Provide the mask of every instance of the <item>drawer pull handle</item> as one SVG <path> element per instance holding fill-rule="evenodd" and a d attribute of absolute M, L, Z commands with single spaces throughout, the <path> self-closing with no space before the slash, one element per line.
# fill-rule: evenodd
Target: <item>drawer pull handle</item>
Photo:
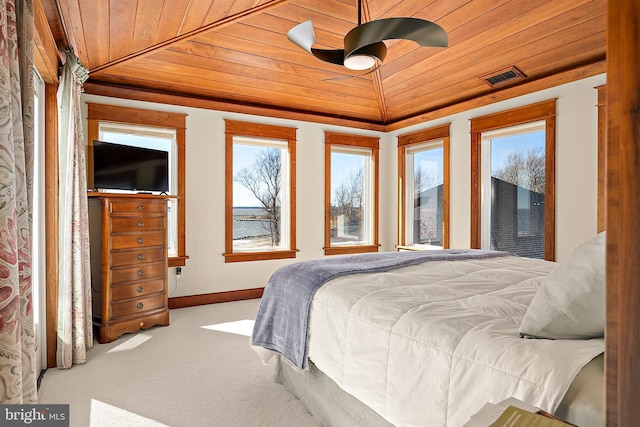
<path fill-rule="evenodd" d="M 145 243 L 144 242 L 144 238 L 140 237 L 142 238 L 138 238 L 137 241 L 139 244 Z"/>
<path fill-rule="evenodd" d="M 144 290 L 143 286 L 138 286 L 137 288 L 137 292 L 142 293 Z"/>
<path fill-rule="evenodd" d="M 138 208 L 138 210 L 144 210 L 144 205 L 139 205 Z"/>
<path fill-rule="evenodd" d="M 138 221 L 137 226 L 140 227 L 144 227 L 144 222 L 142 221 Z"/>
<path fill-rule="evenodd" d="M 144 275 L 144 271 L 142 269 L 137 271 L 137 275 L 140 277 Z"/>
<path fill-rule="evenodd" d="M 144 308 L 143 307 L 143 302 L 142 304 L 141 302 L 137 304 L 137 308 L 140 309 Z"/>
<path fill-rule="evenodd" d="M 138 260 L 144 260 L 144 254 L 138 254 L 137 257 Z"/>

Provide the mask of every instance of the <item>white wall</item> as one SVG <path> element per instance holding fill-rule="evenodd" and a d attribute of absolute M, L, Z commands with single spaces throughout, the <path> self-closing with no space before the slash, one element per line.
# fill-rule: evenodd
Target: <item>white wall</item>
<path fill-rule="evenodd" d="M 173 274 L 170 283 L 170 296 L 193 295 L 262 287 L 277 268 L 291 262 L 322 257 L 324 217 L 324 131 L 331 131 L 381 137 L 380 166 L 380 235 L 381 251 L 392 251 L 397 242 L 397 135 L 451 122 L 451 247 L 469 248 L 470 182 L 469 118 L 553 98 L 558 98 L 557 109 L 557 254 L 559 259 L 576 245 L 596 233 L 597 167 L 597 94 L 594 87 L 604 83 L 606 77 L 602 75 L 565 85 L 386 134 L 342 127 L 184 107 L 85 95 L 82 101 L 183 113 L 187 114 L 186 169 L 187 212 L 186 227 L 187 262 L 178 281 Z M 300 251 L 295 260 L 261 261 L 225 264 L 224 259 L 224 145 L 224 119 L 297 127 L 297 246 Z M 86 104 L 83 113 L 86 118 Z"/>

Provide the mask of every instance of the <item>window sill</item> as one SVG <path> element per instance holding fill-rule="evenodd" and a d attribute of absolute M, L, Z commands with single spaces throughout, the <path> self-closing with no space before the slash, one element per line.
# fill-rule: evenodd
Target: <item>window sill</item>
<path fill-rule="evenodd" d="M 350 254 L 365 253 L 378 252 L 379 248 L 379 245 L 358 245 L 356 246 L 330 247 L 325 247 L 324 250 L 325 255 L 337 255 Z"/>
<path fill-rule="evenodd" d="M 398 251 L 415 251 L 436 250 L 440 250 L 444 249 L 443 246 L 427 245 L 422 244 L 417 244 L 415 245 L 398 245 L 397 247 Z"/>
<path fill-rule="evenodd" d="M 169 257 L 168 260 L 168 267 L 181 267 L 186 266 L 186 260 L 190 257 L 186 256 L 175 256 L 173 257 Z"/>
<path fill-rule="evenodd" d="M 224 253 L 225 263 L 238 262 L 267 260 L 284 259 L 288 259 L 295 258 L 298 251 L 296 248 L 291 250 L 268 251 L 260 252 L 253 252 L 231 253 Z"/>

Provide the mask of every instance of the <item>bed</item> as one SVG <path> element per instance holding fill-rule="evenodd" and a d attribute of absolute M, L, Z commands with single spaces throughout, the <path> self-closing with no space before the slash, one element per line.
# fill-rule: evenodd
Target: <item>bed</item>
<path fill-rule="evenodd" d="M 300 399 L 323 425 L 354 425 L 441 426 L 460 427 L 487 402 L 496 403 L 512 396 L 544 409 L 582 427 L 603 426 L 604 276 L 604 232 L 579 246 L 560 263 L 522 258 L 503 252 L 471 250 L 399 252 L 336 257 L 298 263 L 278 269 L 267 284 L 252 336 L 252 345 L 264 361 L 276 354 L 276 379 Z"/>

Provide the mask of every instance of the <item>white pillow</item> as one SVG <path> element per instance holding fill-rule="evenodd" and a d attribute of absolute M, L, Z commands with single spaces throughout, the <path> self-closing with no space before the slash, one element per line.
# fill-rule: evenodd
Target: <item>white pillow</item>
<path fill-rule="evenodd" d="M 606 245 L 605 232 L 602 232 L 577 247 L 551 271 L 536 293 L 524 317 L 520 327 L 520 336 L 531 338 L 570 339 L 586 339 L 604 336 L 606 315 L 605 308 L 605 251 Z"/>

